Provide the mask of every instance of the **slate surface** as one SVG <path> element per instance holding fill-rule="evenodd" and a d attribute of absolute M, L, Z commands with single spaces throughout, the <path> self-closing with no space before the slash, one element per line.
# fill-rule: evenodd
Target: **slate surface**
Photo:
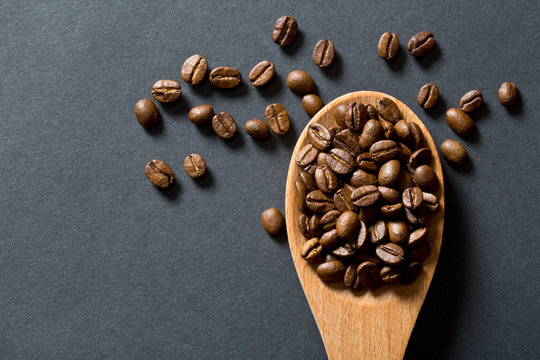
<path fill-rule="evenodd" d="M 464 169 L 454 169 L 444 163 L 447 205 L 446 227 L 439 266 L 407 351 L 406 359 L 539 359 L 538 229 L 540 107 L 538 85 L 539 3 L 526 1 L 378 2 L 274 1 L 270 2 L 96 1 L 83 5 L 68 1 L 7 1 L 0 3 L 0 169 L 0 359 L 323 359 L 325 350 L 294 270 L 285 236 L 273 240 L 262 231 L 259 218 L 261 210 L 273 204 L 283 210 L 287 166 L 296 138 L 308 120 L 297 97 L 285 87 L 287 72 L 298 67 L 311 73 L 325 102 L 353 90 L 379 90 L 403 100 L 422 118 L 438 144 L 447 138 L 457 138 L 444 121 L 444 108 L 456 106 L 462 94 L 471 89 L 481 89 L 487 104 L 473 115 L 479 131 L 464 142 L 473 162 Z M 202 53 L 212 66 L 236 66 L 246 77 L 241 87 L 229 92 L 213 89 L 207 83 L 197 88 L 182 83 L 182 102 L 159 107 L 164 121 L 161 129 L 147 133 L 136 123 L 132 107 L 138 99 L 149 96 L 152 83 L 161 78 L 178 79 L 182 62 L 193 53 Z M 186 116 L 192 106 L 207 103 L 231 113 L 241 127 L 251 117 L 262 118 L 266 104 L 280 101 L 290 113 L 294 129 L 286 136 L 259 143 L 242 133 L 232 142 L 223 142 L 209 127 L 197 128 Z M 177 171 L 177 187 L 165 194 L 152 186 L 144 177 L 143 166 L 152 158 L 164 159 Z M 301 31 L 293 46 L 284 51 L 271 41 L 272 23 L 284 13 L 297 17 Z M 417 61 L 404 51 L 409 37 L 426 28 L 434 33 L 439 45 L 429 57 Z M 264 58 L 275 63 L 278 76 L 268 89 L 256 90 L 246 81 L 250 68 Z M 323 37 L 334 41 L 338 54 L 334 66 L 323 72 L 310 61 L 314 44 Z M 377 57 L 376 46 L 381 32 L 397 32 L 402 46 L 398 60 L 390 64 Z M 211 173 L 201 182 L 193 182 L 182 170 L 182 159 L 192 151 L 204 155 Z M 434 111 L 425 112 L 416 106 L 416 92 L 425 81 L 438 83 L 442 97 Z M 502 80 L 516 82 L 523 100 L 515 110 L 507 111 L 497 103 L 497 90 Z"/>

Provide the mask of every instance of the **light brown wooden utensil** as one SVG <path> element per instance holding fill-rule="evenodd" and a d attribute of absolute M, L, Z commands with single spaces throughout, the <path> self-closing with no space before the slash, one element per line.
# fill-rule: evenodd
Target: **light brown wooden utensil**
<path fill-rule="evenodd" d="M 429 133 L 415 114 L 402 102 L 386 94 L 369 91 L 360 91 L 341 96 L 327 105 L 314 116 L 310 123 L 321 123 L 329 128 L 336 125 L 333 114 L 337 105 L 359 102 L 376 106 L 379 99 L 385 97 L 392 99 L 400 109 L 405 120 L 417 123 L 424 133 L 426 145 L 431 149 L 433 157 L 432 165 L 439 179 L 440 185 L 437 195 L 439 199 L 439 208 L 428 220 L 428 239 L 432 250 L 423 265 L 423 270 L 418 279 L 411 284 L 396 284 L 384 285 L 374 292 L 364 291 L 353 293 L 341 283 L 325 283 L 320 280 L 315 271 L 300 255 L 300 247 L 306 241 L 298 229 L 297 220 L 300 214 L 295 204 L 294 180 L 299 169 L 295 162 L 296 155 L 301 147 L 307 143 L 307 125 L 299 138 L 291 158 L 286 187 L 286 222 L 290 249 L 299 278 L 323 339 L 329 359 L 334 360 L 343 360 L 364 359 L 371 360 L 382 359 L 386 360 L 403 358 L 411 333 L 431 282 L 437 262 L 442 241 L 444 220 L 444 190 L 443 175 L 437 149 Z"/>

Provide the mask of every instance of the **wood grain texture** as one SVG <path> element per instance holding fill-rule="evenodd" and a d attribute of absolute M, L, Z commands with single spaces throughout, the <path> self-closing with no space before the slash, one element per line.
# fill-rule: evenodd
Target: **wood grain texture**
<path fill-rule="evenodd" d="M 373 292 L 368 291 L 352 292 L 341 283 L 325 283 L 320 280 L 313 267 L 300 256 L 300 248 L 305 240 L 296 223 L 301 212 L 295 206 L 294 180 L 299 169 L 295 162 L 296 154 L 302 146 L 308 143 L 306 126 L 299 138 L 291 158 L 286 187 L 286 220 L 289 243 L 293 260 L 304 291 L 323 339 L 330 360 L 377 359 L 402 359 L 411 333 L 431 282 L 439 255 L 442 239 L 445 208 L 443 174 L 437 149 L 427 129 L 414 113 L 402 102 L 386 94 L 369 91 L 360 91 L 341 96 L 327 105 L 316 114 L 308 125 L 315 122 L 331 127 L 336 125 L 332 112 L 338 105 L 358 102 L 375 105 L 381 97 L 387 97 L 393 100 L 400 109 L 405 120 L 417 123 L 423 131 L 427 147 L 431 149 L 433 156 L 432 165 L 440 181 L 440 186 L 437 194 L 440 203 L 439 208 L 428 220 L 428 240 L 432 250 L 423 265 L 423 271 L 417 280 L 410 285 L 400 284 L 385 285 Z"/>

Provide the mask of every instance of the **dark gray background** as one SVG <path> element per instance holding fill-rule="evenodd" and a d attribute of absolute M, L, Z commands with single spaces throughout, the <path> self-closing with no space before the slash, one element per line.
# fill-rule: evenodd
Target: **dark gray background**
<path fill-rule="evenodd" d="M 298 135 L 308 120 L 298 96 L 286 89 L 286 73 L 298 67 L 311 73 L 325 102 L 353 90 L 380 90 L 401 99 L 421 117 L 437 143 L 456 136 L 444 122 L 444 109 L 457 105 L 462 94 L 471 89 L 481 89 L 487 105 L 473 114 L 479 131 L 463 141 L 473 161 L 463 169 L 453 169 L 444 161 L 447 207 L 443 246 L 436 275 L 408 347 L 406 359 L 539 359 L 538 231 L 539 119 L 539 3 L 534 1 L 356 2 L 276 1 L 261 3 L 242 2 L 102 1 L 82 6 L 70 1 L 33 2 L 3 1 L 0 5 L 0 169 L 0 359 L 324 359 L 324 348 L 292 264 L 285 235 L 274 240 L 260 227 L 260 211 L 273 204 L 284 211 L 284 192 L 289 158 Z M 212 66 L 235 66 L 245 75 L 244 85 L 233 91 L 214 90 L 207 83 L 195 88 L 182 82 L 183 96 L 178 105 L 158 105 L 163 118 L 163 128 L 148 133 L 138 125 L 133 113 L 134 102 L 149 95 L 152 84 L 160 78 L 178 79 L 183 61 L 196 52 L 204 55 Z M 241 128 L 248 118 L 264 116 L 264 107 L 271 102 L 282 102 L 291 116 L 293 128 L 288 135 L 257 143 L 242 131 L 231 143 L 216 137 L 210 127 L 198 128 L 187 120 L 188 109 L 206 102 L 233 115 Z M 166 160 L 176 172 L 177 184 L 171 191 L 159 191 L 144 177 L 144 163 L 154 158 Z M 297 18 L 301 32 L 291 48 L 284 50 L 270 40 L 274 21 L 285 13 Z M 411 35 L 426 28 L 434 33 L 439 46 L 426 58 L 417 60 L 407 54 L 405 46 Z M 269 88 L 257 90 L 246 81 L 250 68 L 264 58 L 275 63 L 278 75 Z M 333 40 L 339 55 L 330 69 L 322 71 L 310 61 L 314 44 L 323 37 Z M 398 33 L 402 50 L 396 62 L 389 64 L 376 55 L 377 40 L 385 30 Z M 203 181 L 195 182 L 182 171 L 182 159 L 192 151 L 204 155 L 210 171 Z M 416 93 L 424 82 L 436 82 L 442 95 L 436 109 L 426 113 L 416 105 Z M 523 101 L 511 112 L 497 104 L 497 89 L 502 81 L 516 82 Z"/>

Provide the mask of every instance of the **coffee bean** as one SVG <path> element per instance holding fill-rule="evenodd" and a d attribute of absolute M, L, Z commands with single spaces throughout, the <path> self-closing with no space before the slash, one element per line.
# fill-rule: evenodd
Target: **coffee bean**
<path fill-rule="evenodd" d="M 357 272 L 356 274 L 358 264 L 350 264 L 346 269 L 344 275 L 344 285 L 347 287 L 352 287 L 355 285 L 357 277 Z"/>
<path fill-rule="evenodd" d="M 310 217 L 303 213 L 299 216 L 298 221 L 298 225 L 299 229 L 303 236 L 309 239 L 313 236 L 311 236 L 311 231 L 309 223 Z"/>
<path fill-rule="evenodd" d="M 356 238 L 356 243 L 354 244 L 356 248 L 357 251 L 367 251 L 369 248 L 369 232 L 365 222 L 359 219 L 358 235 Z"/>
<path fill-rule="evenodd" d="M 281 16 L 276 22 L 273 29 L 272 38 L 274 42 L 282 47 L 286 47 L 290 45 L 294 40 L 297 34 L 298 29 L 297 20 L 290 16 Z"/>
<path fill-rule="evenodd" d="M 304 243 L 301 250 L 301 255 L 306 261 L 310 262 L 314 262 L 320 259 L 323 249 L 319 242 L 319 238 L 312 238 Z"/>
<path fill-rule="evenodd" d="M 317 123 L 313 123 L 308 126 L 307 135 L 308 139 L 314 147 L 315 146 L 318 150 L 324 151 L 330 147 L 332 143 L 332 137 L 330 133 L 326 127 Z"/>
<path fill-rule="evenodd" d="M 185 61 L 182 67 L 181 72 L 181 77 L 185 82 L 190 84 L 195 85 L 199 84 L 204 78 L 208 69 L 208 63 L 206 59 L 200 55 L 197 54 L 190 57 Z"/>
<path fill-rule="evenodd" d="M 317 166 L 323 166 L 323 165 L 327 166 L 326 162 L 326 158 L 327 154 L 326 152 L 319 152 L 316 162 Z"/>
<path fill-rule="evenodd" d="M 436 104 L 439 97 L 439 90 L 436 84 L 431 83 L 427 83 L 420 88 L 417 98 L 418 105 L 425 109 L 430 109 Z"/>
<path fill-rule="evenodd" d="M 326 166 L 319 166 L 315 172 L 315 180 L 317 185 L 320 190 L 327 193 L 334 192 L 337 188 L 338 184 L 338 180 L 335 174 L 332 170 Z"/>
<path fill-rule="evenodd" d="M 354 167 L 355 163 L 354 159 L 348 152 L 341 149 L 333 148 L 327 156 L 326 161 L 329 167 L 336 173 L 344 175 L 350 173 Z"/>
<path fill-rule="evenodd" d="M 391 99 L 387 98 L 381 98 L 377 104 L 377 109 L 379 114 L 383 119 L 388 121 L 392 123 L 395 123 L 399 120 L 403 118 L 401 112 L 395 103 Z"/>
<path fill-rule="evenodd" d="M 317 273 L 320 278 L 324 281 L 338 281 L 343 279 L 345 271 L 345 267 L 343 263 L 338 260 L 334 260 L 336 261 L 325 262 L 321 264 L 317 267 Z"/>
<path fill-rule="evenodd" d="M 355 256 L 355 248 L 348 243 L 346 243 L 342 245 L 344 246 L 340 246 L 336 248 L 331 251 L 331 254 L 341 259 L 349 259 Z"/>
<path fill-rule="evenodd" d="M 456 108 L 449 108 L 446 113 L 446 121 L 452 130 L 456 133 L 461 136 L 467 136 L 471 135 L 474 131 L 475 127 L 474 123 L 472 119 L 468 114 L 461 110 Z"/>
<path fill-rule="evenodd" d="M 382 58 L 386 60 L 392 60 L 396 56 L 399 46 L 399 40 L 397 35 L 389 32 L 385 32 L 381 37 L 378 44 L 378 55 Z"/>
<path fill-rule="evenodd" d="M 384 266 L 380 271 L 380 276 L 381 280 L 385 283 L 393 283 L 400 279 L 401 272 L 401 268 L 397 267 Z"/>
<path fill-rule="evenodd" d="M 261 221 L 264 228 L 269 234 L 273 236 L 277 236 L 281 234 L 285 228 L 285 222 L 284 218 L 282 214 L 278 209 L 274 207 L 270 207 L 262 212 L 261 217 Z"/>
<path fill-rule="evenodd" d="M 396 189 L 401 192 L 402 192 L 407 188 L 412 187 L 416 186 L 415 185 L 412 179 L 412 175 L 410 174 L 409 173 L 409 169 L 408 165 L 404 167 L 404 170 L 406 171 L 402 171 L 400 177 L 399 182 Z M 414 171 L 411 169 L 413 174 Z"/>
<path fill-rule="evenodd" d="M 338 126 L 344 128 L 346 127 L 345 122 L 345 116 L 348 104 L 341 104 L 336 107 L 333 116 L 334 114 L 334 119 L 337 125 Z"/>
<path fill-rule="evenodd" d="M 432 155 L 431 150 L 428 148 L 421 148 L 412 153 L 409 158 L 408 163 L 411 168 L 414 169 L 419 166 L 422 165 L 431 163 L 431 159 Z"/>
<path fill-rule="evenodd" d="M 308 191 L 307 191 L 305 186 L 304 185 L 301 181 L 295 181 L 294 183 L 294 187 L 296 196 L 295 199 L 295 203 L 296 205 L 299 210 L 303 211 L 305 207 L 305 201 Z"/>
<path fill-rule="evenodd" d="M 261 87 L 267 84 L 271 81 L 275 74 L 275 68 L 274 64 L 269 61 L 265 60 L 255 65 L 250 72 L 248 76 L 249 80 L 251 84 L 257 87 Z"/>
<path fill-rule="evenodd" d="M 423 203 L 423 193 L 421 189 L 417 187 L 410 187 L 412 188 L 408 188 L 403 191 L 402 198 L 402 202 L 404 206 L 408 209 L 414 210 L 419 208 Z"/>
<path fill-rule="evenodd" d="M 337 234 L 340 238 L 344 239 L 348 239 L 356 236 L 360 225 L 359 220 L 356 213 L 352 211 L 346 211 L 341 214 L 336 223 Z"/>
<path fill-rule="evenodd" d="M 220 137 L 224 139 L 230 139 L 237 134 L 237 126 L 233 117 L 229 113 L 225 112 L 220 112 L 213 117 L 212 122 L 212 127 L 216 134 Z"/>
<path fill-rule="evenodd" d="M 368 115 L 367 108 L 362 104 L 356 102 L 348 105 L 345 114 L 345 124 L 347 128 L 353 131 L 357 131 L 361 132 L 368 119 L 369 113 Z"/>
<path fill-rule="evenodd" d="M 425 192 L 423 192 L 423 206 L 429 210 L 430 212 L 434 212 L 438 209 L 439 203 L 437 196 L 431 193 Z"/>
<path fill-rule="evenodd" d="M 352 133 L 349 129 L 345 129 L 334 136 L 333 141 L 333 145 L 337 148 L 343 149 L 351 154 L 351 155 L 356 156 L 361 152 L 361 148 L 357 136 Z"/>
<path fill-rule="evenodd" d="M 320 97 L 314 94 L 309 94 L 302 97 L 302 105 L 306 113 L 310 116 L 314 116 L 319 110 L 323 108 L 324 104 Z"/>
<path fill-rule="evenodd" d="M 379 215 L 379 211 L 378 207 L 374 206 L 365 206 L 367 207 L 362 207 L 360 208 L 358 213 L 358 217 L 360 221 L 364 221 L 366 223 L 371 223 L 377 219 Z M 352 199 L 352 194 L 351 197 Z"/>
<path fill-rule="evenodd" d="M 377 176 L 360 169 L 358 169 L 351 175 L 350 182 L 353 186 L 358 188 L 359 187 L 367 185 L 373 185 L 377 184 Z"/>
<path fill-rule="evenodd" d="M 368 119 L 370 119 L 379 120 L 379 116 L 378 113 L 376 109 L 373 105 L 369 104 L 365 106 L 367 107 L 366 108 L 368 113 Z"/>
<path fill-rule="evenodd" d="M 184 168 L 187 174 L 192 178 L 197 179 L 201 177 L 206 173 L 207 169 L 206 164 L 202 156 L 198 154 L 190 154 L 185 158 L 184 163 Z"/>
<path fill-rule="evenodd" d="M 335 193 L 333 198 L 335 206 L 338 210 L 342 212 L 349 211 L 356 211 L 356 206 L 352 203 L 351 196 L 352 192 L 347 188 L 344 188 L 340 189 Z"/>
<path fill-rule="evenodd" d="M 338 245 L 340 240 L 336 229 L 331 229 L 323 234 L 320 239 L 320 243 L 322 247 L 328 249 L 332 249 L 334 248 Z"/>
<path fill-rule="evenodd" d="M 413 225 L 424 225 L 425 223 L 425 217 L 421 209 L 413 210 L 406 208 L 405 209 L 405 215 L 407 220 Z"/>
<path fill-rule="evenodd" d="M 269 128 L 267 124 L 261 120 L 257 119 L 249 119 L 244 126 L 244 128 L 246 133 L 255 139 L 259 140 L 263 140 L 268 138 L 270 134 Z"/>
<path fill-rule="evenodd" d="M 473 111 L 477 109 L 482 105 L 483 101 L 483 97 L 480 91 L 478 90 L 471 90 L 466 93 L 463 96 L 460 100 L 460 107 L 463 111 L 468 112 L 469 112 Z"/>
<path fill-rule="evenodd" d="M 410 143 L 412 140 L 412 135 L 411 130 L 408 124 L 405 120 L 400 120 L 394 124 L 394 128 L 396 132 L 397 137 L 402 141 L 406 143 Z"/>
<path fill-rule="evenodd" d="M 379 170 L 379 164 L 374 161 L 371 157 L 370 152 L 366 152 L 364 153 L 359 154 L 356 160 L 358 164 L 358 167 L 362 170 L 370 172 L 374 172 Z"/>
<path fill-rule="evenodd" d="M 376 254 L 379 258 L 381 260 L 386 264 L 392 266 L 400 265 L 404 261 L 405 253 L 403 249 L 399 245 L 392 243 L 389 243 L 377 246 L 376 250 Z"/>
<path fill-rule="evenodd" d="M 333 200 L 321 191 L 320 190 L 316 190 L 309 193 L 306 198 L 306 205 L 308 209 L 314 212 L 319 213 L 325 213 L 331 210 L 335 207 Z"/>
<path fill-rule="evenodd" d="M 519 97 L 519 93 L 517 88 L 515 84 L 510 82 L 503 82 L 500 87 L 498 91 L 498 96 L 500 104 L 506 107 L 511 107 L 517 104 Z"/>
<path fill-rule="evenodd" d="M 309 165 L 304 166 L 304 171 L 305 171 L 311 175 L 314 176 L 314 174 L 318 165 L 314 164 L 307 164 Z"/>
<path fill-rule="evenodd" d="M 378 186 L 377 188 L 380 194 L 382 199 L 387 203 L 392 204 L 398 203 L 401 199 L 401 197 L 400 193 L 396 190 L 392 188 L 384 186 Z"/>
<path fill-rule="evenodd" d="M 395 141 L 389 140 L 380 140 L 371 146 L 369 151 L 372 159 L 378 162 L 383 163 L 395 158 L 398 154 L 398 147 Z"/>
<path fill-rule="evenodd" d="M 308 192 L 313 191 L 317 189 L 317 185 L 312 175 L 303 170 L 299 170 L 298 174 L 297 175 L 297 181 L 299 181 L 303 183 Z"/>
<path fill-rule="evenodd" d="M 135 104 L 135 114 L 137 119 L 139 123 L 143 128 L 148 129 L 155 127 L 159 123 L 160 117 L 159 111 L 153 102 L 148 98 L 144 98 L 140 100 Z"/>
<path fill-rule="evenodd" d="M 403 244 L 407 244 L 409 237 L 409 231 L 408 224 L 403 220 L 389 220 L 387 223 L 388 233 L 388 237 L 391 242 L 397 244 L 401 245 Z"/>
<path fill-rule="evenodd" d="M 424 242 L 420 247 L 413 249 L 408 252 L 408 259 L 413 262 L 415 261 L 422 262 L 426 260 L 429 255 L 431 248 L 428 242 L 424 240 Z"/>
<path fill-rule="evenodd" d="M 413 151 L 412 150 L 409 146 L 402 142 L 397 142 L 398 152 L 399 157 L 400 157 L 403 162 L 408 162 L 408 161 L 412 155 Z"/>
<path fill-rule="evenodd" d="M 424 143 L 424 138 L 423 133 L 419 125 L 413 122 L 409 122 L 411 123 L 408 123 L 409 128 L 412 135 L 412 139 L 411 143 L 413 150 L 415 150 L 421 147 Z"/>
<path fill-rule="evenodd" d="M 174 179 L 174 173 L 168 164 L 158 159 L 154 159 L 146 164 L 145 169 L 145 174 L 150 181 L 156 186 L 160 188 L 167 188 L 173 183 Z"/>
<path fill-rule="evenodd" d="M 407 47 L 408 52 L 415 57 L 419 57 L 424 55 L 432 49 L 435 45 L 435 40 L 432 33 L 427 31 L 423 31 L 414 35 L 409 41 Z"/>
<path fill-rule="evenodd" d="M 382 139 L 384 135 L 384 130 L 382 126 L 378 120 L 371 119 L 366 122 L 364 126 L 361 134 L 359 138 L 359 143 L 362 149 L 367 150 L 376 142 Z"/>
<path fill-rule="evenodd" d="M 419 262 L 413 262 L 409 264 L 403 269 L 401 276 L 402 281 L 405 283 L 410 283 L 414 281 L 420 275 L 422 268 L 422 264 Z"/>
<path fill-rule="evenodd" d="M 357 271 L 357 281 L 361 283 L 363 287 L 368 288 L 366 289 L 372 290 L 376 288 L 380 282 L 379 270 L 376 264 L 370 261 L 365 261 L 358 266 Z"/>
<path fill-rule="evenodd" d="M 311 76 L 307 73 L 303 71 L 299 70 L 293 70 L 288 74 L 286 82 L 288 87 L 292 90 L 298 93 L 304 94 L 311 93 L 315 90 L 315 85 L 314 81 Z"/>
<path fill-rule="evenodd" d="M 463 145 L 459 142 L 455 140 L 451 139 L 447 139 L 440 145 L 441 152 L 447 161 L 454 164 L 459 165 L 463 164 L 467 160 L 468 156 L 467 151 Z"/>
<path fill-rule="evenodd" d="M 366 185 L 358 188 L 351 194 L 351 198 L 354 204 L 361 207 L 366 207 L 371 205 L 375 203 L 379 198 L 380 194 L 376 186 L 372 185 Z"/>
<path fill-rule="evenodd" d="M 210 122 L 214 116 L 214 112 L 212 106 L 208 105 L 201 105 L 195 107 L 190 110 L 188 116 L 191 122 L 197 125 L 204 125 Z"/>
<path fill-rule="evenodd" d="M 379 171 L 378 176 L 378 181 L 380 185 L 385 186 L 392 187 L 398 183 L 400 175 L 401 170 L 401 166 L 399 160 L 390 160 L 382 165 Z"/>
<path fill-rule="evenodd" d="M 410 248 L 415 248 L 421 245 L 426 239 L 427 229 L 426 227 L 422 227 L 418 229 L 417 229 L 410 233 L 407 245 Z"/>
<path fill-rule="evenodd" d="M 265 110 L 265 117 L 268 124 L 271 130 L 275 133 L 279 135 L 284 135 L 289 131 L 290 127 L 290 122 L 288 114 L 284 107 L 280 103 L 275 103 L 267 106 Z"/>
<path fill-rule="evenodd" d="M 316 214 L 313 214 L 309 219 L 309 226 L 310 232 L 312 237 L 318 237 L 323 234 L 323 230 L 320 226 L 320 216 Z"/>
<path fill-rule="evenodd" d="M 163 103 L 167 103 L 172 102 L 178 100 L 181 94 L 181 88 L 179 83 L 173 80 L 158 80 L 152 87 L 152 96 L 155 100 Z"/>
<path fill-rule="evenodd" d="M 312 145 L 311 144 L 307 144 L 299 150 L 295 160 L 298 166 L 305 166 L 309 164 L 310 164 L 316 160 L 318 154 L 318 150 Z"/>
<path fill-rule="evenodd" d="M 322 227 L 324 231 L 329 231 L 333 229 L 335 229 L 337 220 L 341 214 L 341 212 L 337 210 L 331 210 L 327 212 L 321 217 L 321 227 Z"/>
<path fill-rule="evenodd" d="M 392 140 L 396 137 L 394 125 L 390 122 L 383 119 L 380 119 L 379 121 L 384 131 L 384 138 L 388 140 Z"/>
<path fill-rule="evenodd" d="M 326 256 L 324 258 L 324 262 L 335 261 L 335 260 L 339 260 L 338 258 L 330 254 L 326 254 Z"/>
<path fill-rule="evenodd" d="M 369 227 L 369 230 L 370 240 L 372 244 L 380 244 L 386 242 L 386 241 L 388 237 L 388 231 L 386 223 L 382 220 L 380 220 L 375 223 Z"/>
<path fill-rule="evenodd" d="M 241 82 L 242 77 L 240 71 L 232 67 L 217 67 L 210 72 L 209 79 L 211 84 L 215 87 L 222 89 L 229 89 L 237 87 Z"/>
<path fill-rule="evenodd" d="M 381 207 L 380 210 L 383 215 L 389 218 L 392 218 L 400 215 L 402 210 L 402 203 L 397 203 L 393 204 L 388 204 Z"/>
<path fill-rule="evenodd" d="M 424 191 L 430 192 L 436 190 L 439 184 L 438 179 L 433 169 L 428 165 L 421 165 L 414 170 L 414 176 L 413 174 L 414 181 L 417 185 L 419 187 Z"/>
<path fill-rule="evenodd" d="M 316 45 L 313 51 L 312 59 L 314 63 L 318 66 L 322 68 L 328 67 L 332 62 L 334 58 L 334 45 L 332 41 L 328 40 L 320 40 Z"/>

